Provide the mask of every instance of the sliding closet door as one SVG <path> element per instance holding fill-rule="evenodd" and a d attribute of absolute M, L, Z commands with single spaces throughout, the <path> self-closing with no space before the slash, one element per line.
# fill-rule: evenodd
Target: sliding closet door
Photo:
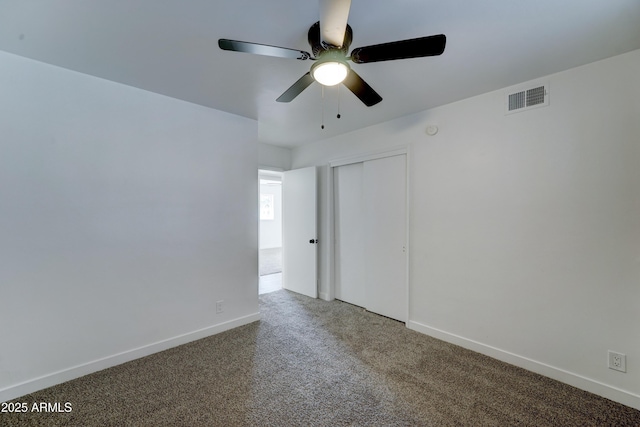
<path fill-rule="evenodd" d="M 407 316 L 406 211 L 406 155 L 403 154 L 334 167 L 334 257 L 336 298 L 365 308 L 370 311 L 406 322 Z"/>
<path fill-rule="evenodd" d="M 407 298 L 406 289 L 407 271 L 406 248 L 406 154 L 363 162 L 363 194 L 365 215 L 363 216 L 365 231 L 365 257 L 366 261 L 365 278 L 368 300 L 366 308 L 371 311 L 403 322 L 407 322 Z"/>
<path fill-rule="evenodd" d="M 365 285 L 364 234 L 364 224 L 362 219 L 364 215 L 363 184 L 363 163 L 355 163 L 334 168 L 334 250 L 335 290 L 336 298 L 343 301 L 363 307 L 367 306 Z"/>

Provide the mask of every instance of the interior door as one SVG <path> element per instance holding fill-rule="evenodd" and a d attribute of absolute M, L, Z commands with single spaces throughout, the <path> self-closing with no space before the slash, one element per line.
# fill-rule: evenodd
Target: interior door
<path fill-rule="evenodd" d="M 365 213 L 363 195 L 363 162 L 339 166 L 334 168 L 334 246 L 335 296 L 339 300 L 363 307 L 367 307 L 365 276 L 365 249 L 363 244 L 365 236 L 364 221 Z"/>
<path fill-rule="evenodd" d="M 406 215 L 406 155 L 399 155 L 363 162 L 363 180 L 366 184 L 363 190 L 364 208 L 366 213 L 363 218 L 365 229 L 365 257 L 367 264 L 365 271 L 365 279 L 367 286 L 368 310 L 403 322 L 407 322 L 407 286 L 406 232 L 407 228 Z"/>
<path fill-rule="evenodd" d="M 317 196 L 316 167 L 308 167 L 284 172 L 282 183 L 283 235 L 283 277 L 283 288 L 317 299 Z"/>

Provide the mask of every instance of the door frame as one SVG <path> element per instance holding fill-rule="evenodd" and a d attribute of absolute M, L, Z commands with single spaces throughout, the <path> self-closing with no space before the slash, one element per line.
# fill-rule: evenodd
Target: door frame
<path fill-rule="evenodd" d="M 324 254 L 327 260 L 324 272 L 329 279 L 328 293 L 320 293 L 320 298 L 329 301 L 335 299 L 335 244 L 334 225 L 335 221 L 334 200 L 334 168 L 345 165 L 401 155 L 406 155 L 406 185 L 405 204 L 406 214 L 405 237 L 406 246 L 405 269 L 405 289 L 406 293 L 405 310 L 406 326 L 410 320 L 410 259 L 411 253 L 410 232 L 410 193 L 411 183 L 410 179 L 411 151 L 411 146 L 407 145 L 388 149 L 373 151 L 367 153 L 335 159 L 328 163 L 328 171 L 325 184 L 327 189 L 325 203 L 326 208 L 327 230 L 323 239 L 330 244 L 324 245 Z"/>

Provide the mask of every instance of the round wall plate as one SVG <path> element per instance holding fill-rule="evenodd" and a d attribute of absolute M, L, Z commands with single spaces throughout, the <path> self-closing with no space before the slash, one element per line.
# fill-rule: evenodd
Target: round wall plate
<path fill-rule="evenodd" d="M 431 136 L 435 135 L 438 131 L 438 127 L 434 125 L 428 125 L 426 129 L 426 133 Z"/>

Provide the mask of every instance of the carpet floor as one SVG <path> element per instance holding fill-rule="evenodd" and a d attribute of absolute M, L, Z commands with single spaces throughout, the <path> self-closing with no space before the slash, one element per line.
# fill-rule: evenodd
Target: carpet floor
<path fill-rule="evenodd" d="M 71 402 L 72 412 L 65 413 L 0 414 L 0 426 L 42 425 L 103 426 L 640 426 L 640 412 L 575 388 L 410 330 L 400 323 L 339 301 L 325 302 L 282 290 L 260 296 L 262 320 L 248 325 L 99 372 L 19 398 L 13 402 Z"/>
<path fill-rule="evenodd" d="M 259 275 L 261 276 L 274 274 L 282 272 L 282 248 L 280 247 L 274 248 L 260 249 L 259 254 Z"/>

